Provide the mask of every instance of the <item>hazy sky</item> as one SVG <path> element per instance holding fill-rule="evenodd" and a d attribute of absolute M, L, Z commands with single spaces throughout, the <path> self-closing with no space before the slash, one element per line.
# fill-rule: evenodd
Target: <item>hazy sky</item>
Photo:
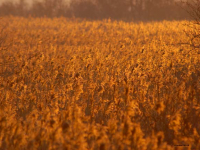
<path fill-rule="evenodd" d="M 0 0 L 0 3 L 8 1 L 15 2 L 20 1 L 18 0 Z M 31 4 L 33 0 L 24 0 L 27 2 L 30 4 Z M 64 0 L 67 1 L 71 1 L 69 0 Z M 41 1 L 43 0 L 39 0 L 37 1 Z"/>
<path fill-rule="evenodd" d="M 0 3 L 7 1 L 9 1 L 16 2 L 20 0 L 18 0 L 0 0 Z M 24 0 L 27 1 L 28 3 L 32 3 L 33 0 Z M 67 1 L 71 1 L 69 0 L 64 0 Z M 38 0 L 41 1 L 43 0 Z M 178 1 L 180 0 L 176 0 Z"/>
<path fill-rule="evenodd" d="M 3 2 L 9 1 L 14 2 L 20 1 L 18 0 L 0 0 L 0 4 Z M 32 0 L 24 0 L 30 4 L 34 1 Z M 63 1 L 69 2 L 71 0 L 65 0 Z M 42 0 L 36 0 L 39 1 L 44 1 Z M 177 0 L 175 1 L 179 1 L 181 0 Z M 183 0 L 183 1 L 184 1 L 185 0 Z"/>

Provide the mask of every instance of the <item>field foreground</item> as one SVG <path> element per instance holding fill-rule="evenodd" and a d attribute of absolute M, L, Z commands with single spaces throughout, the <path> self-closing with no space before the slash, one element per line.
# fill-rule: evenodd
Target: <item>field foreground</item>
<path fill-rule="evenodd" d="M 41 19 L 9 17 L 0 19 L 0 149 L 7 150 L 37 149 L 43 150 L 47 149 L 88 150 L 131 150 L 196 149 L 200 149 L 200 55 L 196 50 L 190 51 L 191 47 L 180 43 L 188 42 L 188 38 L 183 32 L 190 29 L 183 25 L 186 21 L 138 23 L 113 22 L 109 20 L 92 22 L 76 20 L 68 20 L 63 18 L 55 19 Z"/>

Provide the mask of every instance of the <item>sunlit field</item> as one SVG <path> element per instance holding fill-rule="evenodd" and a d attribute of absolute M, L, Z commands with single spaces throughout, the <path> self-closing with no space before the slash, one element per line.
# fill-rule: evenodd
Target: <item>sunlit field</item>
<path fill-rule="evenodd" d="M 168 21 L 144 23 L 130 23 L 109 20 L 99 21 L 89 21 L 61 18 L 57 19 L 4 17 L 0 19 L 0 150 L 36 150 L 123 150 L 162 150 L 166 149 L 183 150 L 200 150 L 200 54 L 197 49 L 193 49 L 185 43 L 189 42 L 189 37 L 185 34 L 190 28 L 185 25 L 188 21 Z"/>

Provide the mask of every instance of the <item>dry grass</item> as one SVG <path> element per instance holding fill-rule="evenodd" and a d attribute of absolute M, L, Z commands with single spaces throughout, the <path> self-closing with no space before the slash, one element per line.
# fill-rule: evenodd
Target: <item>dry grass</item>
<path fill-rule="evenodd" d="M 200 57 L 197 51 L 190 51 L 190 46 L 178 44 L 189 40 L 183 31 L 189 29 L 181 24 L 188 23 L 184 21 L 141 23 L 137 24 L 121 22 L 112 22 L 108 20 L 91 22 L 87 21 L 61 19 L 41 19 L 8 17 L 0 19 L 0 29 L 5 28 L 1 31 L 0 38 L 1 42 L 0 49 L 0 150 L 35 149 L 42 150 L 46 149 L 91 150 L 132 150 L 195 149 L 200 149 Z"/>

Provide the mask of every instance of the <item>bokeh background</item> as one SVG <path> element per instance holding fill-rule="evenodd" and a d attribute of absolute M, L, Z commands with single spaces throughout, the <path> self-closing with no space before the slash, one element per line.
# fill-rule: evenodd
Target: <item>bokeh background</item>
<path fill-rule="evenodd" d="M 104 19 L 108 19 L 130 21 L 148 21 L 171 20 L 186 20 L 191 19 L 187 13 L 187 6 L 184 1 L 176 0 L 72 0 L 74 1 L 68 0 L 0 0 L 0 16 L 6 16 L 10 15 L 28 17 L 28 16 L 37 17 L 44 17 L 44 16 L 52 18 L 53 17 L 61 17 L 61 16 L 69 18 L 81 18 L 95 20 Z"/>

